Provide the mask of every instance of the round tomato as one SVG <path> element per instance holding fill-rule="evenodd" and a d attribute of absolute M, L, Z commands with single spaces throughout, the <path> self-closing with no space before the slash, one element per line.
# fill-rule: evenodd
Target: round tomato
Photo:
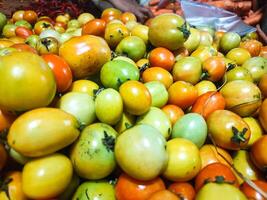
<path fill-rule="evenodd" d="M 251 74 L 248 69 L 245 69 L 247 68 L 236 66 L 238 67 L 235 67 L 226 72 L 225 77 L 226 82 L 228 82 L 238 80 L 243 80 L 251 82 L 253 82 L 253 79 Z"/>
<path fill-rule="evenodd" d="M 139 181 L 134 179 L 127 175 L 127 174 L 124 173 L 119 176 L 117 183 L 115 187 L 116 195 L 117 200 L 146 200 L 154 193 L 165 189 L 165 187 L 164 183 L 161 178 L 158 177 L 149 181 Z"/>
<path fill-rule="evenodd" d="M 121 21 L 126 24 L 127 22 L 132 21 L 137 21 L 137 19 L 135 15 L 133 13 L 129 12 L 124 12 L 121 16 Z"/>
<path fill-rule="evenodd" d="M 122 14 L 123 13 L 119 10 L 115 8 L 107 8 L 104 10 L 103 11 L 101 15 L 101 18 L 106 20 L 110 18 L 108 17 L 114 17 L 111 19 L 120 19 L 120 18 Z"/>
<path fill-rule="evenodd" d="M 91 20 L 82 26 L 82 35 L 89 35 L 104 36 L 106 26 L 106 22 L 104 20 L 100 19 L 93 19 Z"/>
<path fill-rule="evenodd" d="M 210 46 L 200 46 L 190 55 L 192 56 L 200 59 L 202 63 L 207 59 L 210 57 L 215 56 L 217 56 L 218 52 L 217 51 L 214 47 Z"/>
<path fill-rule="evenodd" d="M 23 15 L 23 19 L 29 22 L 29 23 L 34 24 L 37 20 L 38 16 L 36 12 L 32 10 L 25 10 L 24 14 Z"/>
<path fill-rule="evenodd" d="M 83 12 L 85 13 L 81 13 L 78 17 L 77 19 L 81 25 L 83 25 L 92 20 L 96 18 L 90 13 Z"/>
<path fill-rule="evenodd" d="M 168 94 L 167 90 L 163 84 L 161 82 L 157 81 L 153 81 L 145 83 L 145 85 L 148 89 L 151 95 L 152 101 L 151 107 L 152 106 L 160 108 L 164 106 L 167 103 L 168 99 Z"/>
<path fill-rule="evenodd" d="M 241 48 L 235 48 L 231 50 L 227 53 L 226 58 L 227 58 L 236 62 L 237 65 L 243 65 L 247 60 L 251 58 L 251 56 L 248 50 Z"/>
<path fill-rule="evenodd" d="M 168 104 L 163 107 L 162 108 L 162 109 L 167 115 L 170 120 L 173 126 L 175 124 L 177 120 L 181 118 L 184 114 L 184 111 L 179 107 L 175 105 L 169 104 Z"/>
<path fill-rule="evenodd" d="M 199 96 L 207 92 L 211 91 L 216 92 L 217 90 L 217 89 L 214 83 L 210 81 L 204 80 L 201 81 L 195 85 L 196 90 L 197 88 L 198 96 Z"/>
<path fill-rule="evenodd" d="M 265 200 L 266 198 L 266 196 L 265 197 L 260 194 L 262 193 L 260 193 L 253 188 L 249 185 L 247 184 L 249 183 L 243 183 L 240 188 L 240 189 L 247 197 L 247 198 L 255 200 Z M 254 183 L 254 184 L 262 190 L 266 195 L 267 190 L 267 182 L 262 181 L 258 180 L 256 180 L 252 182 Z"/>
<path fill-rule="evenodd" d="M 194 52 L 192 51 L 196 50 L 200 43 L 200 32 L 199 30 L 194 28 L 190 28 L 190 34 L 188 38 L 184 43 L 184 47 L 190 52 Z"/>
<path fill-rule="evenodd" d="M 104 37 L 107 42 L 111 48 L 115 48 L 120 42 L 124 38 L 130 35 L 130 34 L 127 28 L 124 24 L 120 23 L 111 23 L 106 26 L 105 33 Z"/>
<path fill-rule="evenodd" d="M 198 96 L 197 89 L 191 84 L 187 82 L 181 81 L 176 81 L 168 88 L 169 98 L 168 103 L 176 105 L 182 108 L 182 109 L 186 109 L 187 108 L 194 104 Z"/>
<path fill-rule="evenodd" d="M 95 94 L 99 88 L 98 84 L 95 83 L 95 82 L 88 80 L 77 80 L 73 82 L 69 90 L 69 91 L 74 92 L 79 92 L 86 93 L 94 98 Z"/>
<path fill-rule="evenodd" d="M 255 57 L 248 59 L 242 66 L 242 67 L 247 69 L 251 74 L 254 82 L 258 83 L 263 75 L 267 74 L 267 59 L 260 57 Z"/>
<path fill-rule="evenodd" d="M 241 42 L 240 47 L 245 49 L 248 50 L 252 57 L 258 56 L 260 53 L 262 46 L 263 46 L 262 43 L 257 40 L 247 40 L 243 42 Z"/>
<path fill-rule="evenodd" d="M 29 29 L 25 27 L 18 26 L 15 30 L 15 32 L 16 36 L 20 37 L 24 39 L 28 38 L 29 36 L 33 34 L 33 32 Z"/>
<path fill-rule="evenodd" d="M 224 59 L 224 58 L 217 56 L 213 56 L 207 59 L 203 62 L 203 68 L 204 74 L 202 75 L 202 79 L 207 79 L 213 82 L 219 81 L 223 76 L 226 70 L 226 65 Z"/>
<path fill-rule="evenodd" d="M 136 115 L 141 115 L 147 112 L 149 109 L 152 103 L 152 99 L 148 89 L 147 89 L 145 85 L 137 81 L 128 81 L 124 83 L 123 83 L 119 89 L 120 94 L 123 100 L 125 110 L 131 114 Z"/>
<path fill-rule="evenodd" d="M 239 47 L 240 41 L 241 43 L 241 38 L 237 33 L 233 32 L 228 32 L 224 34 L 223 35 L 220 40 L 220 45 L 219 45 L 221 50 L 225 53 L 226 53 L 232 49 Z"/>
<path fill-rule="evenodd" d="M 179 200 L 179 198 L 173 193 L 168 190 L 161 190 L 163 191 L 158 191 L 152 194 L 147 200 L 160 200 L 164 199 L 169 200 Z"/>
<path fill-rule="evenodd" d="M 169 190 L 178 196 L 179 200 L 194 200 L 196 192 L 195 191 L 192 185 L 187 182 L 178 182 L 176 183 L 171 183 L 173 184 L 169 185 L 168 190 Z"/>
<path fill-rule="evenodd" d="M 40 55 L 47 54 L 58 54 L 59 48 L 59 42 L 53 37 L 45 37 L 47 38 L 43 38 L 39 40 L 36 46 L 36 48 Z"/>
<path fill-rule="evenodd" d="M 266 145 L 267 145 L 267 136 L 265 135 L 261 137 L 252 145 L 250 153 L 250 157 L 253 162 L 257 167 L 263 171 L 267 170 L 266 169 L 267 163 L 267 156 L 264 150 Z"/>
<path fill-rule="evenodd" d="M 148 44 L 148 34 L 149 28 L 146 26 L 141 24 L 137 24 L 136 27 L 135 25 L 131 31 L 131 35 L 140 37 L 145 43 L 146 44 Z"/>
<path fill-rule="evenodd" d="M 23 10 L 18 10 L 12 14 L 12 21 L 15 22 L 23 19 L 23 18 L 25 11 Z"/>
<path fill-rule="evenodd" d="M 53 25 L 49 21 L 42 20 L 38 21 L 37 23 L 35 23 L 34 28 L 34 32 L 37 36 L 38 35 L 45 30 L 50 29 L 54 29 Z"/>
<path fill-rule="evenodd" d="M 153 49 L 149 54 L 149 62 L 151 67 L 160 67 L 165 69 L 169 71 L 171 71 L 175 62 L 175 59 L 173 53 L 167 49 L 162 47 L 160 47 Z"/>

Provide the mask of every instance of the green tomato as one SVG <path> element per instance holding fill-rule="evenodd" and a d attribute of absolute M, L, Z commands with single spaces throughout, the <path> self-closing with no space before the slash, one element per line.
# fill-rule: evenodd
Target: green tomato
<path fill-rule="evenodd" d="M 27 37 L 25 41 L 25 43 L 36 49 L 37 47 L 37 45 L 40 39 L 38 35 L 32 35 L 28 37 Z"/>
<path fill-rule="evenodd" d="M 220 41 L 220 47 L 223 52 L 226 53 L 232 49 L 239 47 L 239 45 L 241 41 L 241 37 L 236 33 L 232 32 L 227 32 L 229 33 L 225 33 L 222 37 Z"/>
<path fill-rule="evenodd" d="M 226 81 L 228 82 L 236 80 L 244 80 L 248 81 L 253 82 L 253 79 L 251 74 L 246 68 L 240 67 L 236 67 L 226 72 Z"/>
<path fill-rule="evenodd" d="M 80 28 L 80 24 L 78 20 L 77 19 L 73 19 L 69 21 L 67 25 L 68 28 L 76 28 L 74 29 Z"/>
<path fill-rule="evenodd" d="M 93 99 L 89 94 L 77 92 L 69 92 L 62 96 L 58 102 L 58 108 L 59 108 L 64 111 L 75 116 L 81 125 L 88 125 L 94 122 L 96 118 L 95 103 Z"/>
<path fill-rule="evenodd" d="M 103 85 L 107 88 L 112 88 L 118 90 L 120 86 L 120 85 L 129 80 L 139 80 L 139 71 L 137 67 L 130 63 L 126 61 L 120 60 L 114 60 L 107 62 L 102 68 L 100 72 L 100 78 Z"/>
<path fill-rule="evenodd" d="M 171 137 L 174 138 L 184 138 L 190 140 L 200 148 L 205 142 L 207 135 L 207 125 L 204 118 L 200 115 L 196 113 L 189 113 L 183 116 L 174 124 Z"/>
<path fill-rule="evenodd" d="M 162 107 L 167 103 L 168 99 L 168 93 L 166 88 L 163 83 L 162 83 L 158 81 L 153 81 L 145 83 L 145 85 L 149 91 L 151 95 L 152 99 L 152 103 L 151 105 L 155 107 L 161 108 Z"/>
<path fill-rule="evenodd" d="M 5 15 L 4 14 L 0 12 L 0 32 L 1 32 L 3 28 L 6 24 L 7 23 L 7 19 Z"/>
<path fill-rule="evenodd" d="M 133 115 L 126 112 L 125 111 L 122 115 L 122 116 L 118 123 L 116 124 L 115 129 L 119 134 L 126 130 L 127 129 L 131 128 L 135 123 L 136 117 Z"/>
<path fill-rule="evenodd" d="M 98 94 L 95 100 L 96 115 L 99 120 L 104 123 L 106 123 L 110 125 L 114 125 L 121 119 L 123 111 L 123 102 L 119 92 L 111 88 L 107 88 L 109 89 L 105 89 Z"/>
<path fill-rule="evenodd" d="M 247 69 L 251 74 L 254 82 L 259 82 L 259 81 L 264 74 L 267 74 L 267 59 L 262 57 L 252 57 L 243 64 L 242 67 Z"/>
<path fill-rule="evenodd" d="M 9 38 L 15 36 L 16 36 L 15 31 L 15 29 L 18 27 L 14 24 L 8 24 L 4 25 L 4 26 L 2 30 L 2 34 L 5 38 Z"/>
<path fill-rule="evenodd" d="M 128 36 L 126 37 L 120 41 L 116 48 L 116 53 L 121 55 L 125 55 L 130 58 L 136 62 L 142 58 L 143 58 L 146 52 L 146 46 L 143 40 L 140 38 L 136 36 Z"/>
<path fill-rule="evenodd" d="M 83 130 L 79 138 L 72 147 L 70 155 L 71 160 L 74 168 L 77 174 L 81 177 L 88 179 L 95 180 L 104 178 L 110 174 L 114 170 L 116 166 L 114 151 L 114 146 L 117 135 L 117 132 L 110 126 L 106 124 L 100 123 L 96 123 L 88 126 Z"/>
<path fill-rule="evenodd" d="M 166 166 L 168 158 L 165 149 L 166 141 L 159 131 L 151 126 L 143 124 L 139 124 L 129 129 L 128 129 L 118 136 L 117 141 L 115 145 L 115 151 L 116 159 L 121 168 L 128 174 L 132 177 L 138 180 L 150 180 L 157 177 L 164 169 Z"/>
<path fill-rule="evenodd" d="M 19 20 L 15 22 L 15 25 L 19 27 L 20 25 L 20 27 L 24 27 L 30 29 L 32 29 L 32 26 L 28 21 L 24 20 Z"/>
<path fill-rule="evenodd" d="M 172 130 L 172 126 L 170 120 L 164 112 L 160 109 L 156 107 L 151 107 L 149 111 L 146 113 L 142 115 L 137 118 L 137 124 L 146 124 L 151 126 L 157 129 L 163 135 L 165 139 L 169 138 L 170 135 Z"/>
<path fill-rule="evenodd" d="M 200 31 L 194 28 L 190 28 L 190 33 L 191 33 L 188 38 L 184 43 L 184 47 L 190 52 L 194 52 L 192 51 L 196 50 L 200 43 Z"/>
<path fill-rule="evenodd" d="M 74 195 L 72 198 L 72 200 L 116 200 L 114 186 L 105 181 L 99 181 L 97 182 L 85 182 L 79 186 Z"/>

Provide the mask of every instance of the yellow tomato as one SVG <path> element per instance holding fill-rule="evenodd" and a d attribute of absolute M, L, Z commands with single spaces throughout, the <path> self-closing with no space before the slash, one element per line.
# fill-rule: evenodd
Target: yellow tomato
<path fill-rule="evenodd" d="M 145 58 L 143 58 L 139 60 L 136 62 L 136 64 L 139 69 L 143 68 L 144 69 L 148 68 L 149 64 L 149 60 Z"/>
<path fill-rule="evenodd" d="M 195 85 L 196 88 L 198 92 L 198 96 L 199 96 L 207 92 L 214 91 L 216 91 L 217 90 L 215 84 L 213 82 L 205 80 L 201 81 Z"/>
<path fill-rule="evenodd" d="M 216 56 L 218 52 L 217 51 L 214 47 L 210 46 L 199 46 L 191 55 L 191 56 L 199 58 L 201 61 L 202 62 L 206 60 L 208 58 L 212 56 Z"/>
<path fill-rule="evenodd" d="M 119 134 L 133 126 L 135 123 L 135 116 L 130 114 L 126 112 L 125 111 L 122 115 L 122 116 L 119 122 L 116 124 L 115 129 Z"/>
<path fill-rule="evenodd" d="M 227 53 L 226 58 L 230 59 L 231 60 L 232 60 L 238 64 L 236 65 L 244 65 L 242 64 L 246 62 L 244 61 L 247 61 L 250 57 L 251 59 L 251 56 L 249 52 L 248 51 L 248 50 L 241 48 L 235 48 L 231 50 Z"/>
<path fill-rule="evenodd" d="M 111 48 L 113 48 L 117 46 L 122 39 L 128 36 L 129 36 L 129 32 L 126 26 L 122 23 L 110 23 L 112 24 L 108 24 L 105 30 L 105 34 L 104 37 L 107 42 Z"/>
<path fill-rule="evenodd" d="M 148 42 L 148 33 L 149 29 L 148 26 L 140 24 L 139 24 L 135 26 L 134 27 L 131 31 L 131 35 L 140 37 L 145 43 L 146 45 Z"/>
<path fill-rule="evenodd" d="M 73 82 L 71 87 L 70 90 L 72 92 L 81 92 L 86 93 L 93 97 L 94 97 L 94 92 L 96 92 L 99 88 L 98 84 L 95 83 L 95 82 L 88 80 L 78 80 Z"/>
<path fill-rule="evenodd" d="M 255 118 L 251 117 L 245 117 L 247 118 L 243 118 L 243 119 L 248 125 L 250 129 L 251 133 L 251 135 L 248 143 L 248 147 L 252 146 L 252 144 L 258 140 L 263 134 L 263 130 L 259 123 Z"/>
<path fill-rule="evenodd" d="M 13 41 L 5 39 L 0 39 L 0 49 L 7 47 L 9 47 L 13 45 L 15 43 Z"/>

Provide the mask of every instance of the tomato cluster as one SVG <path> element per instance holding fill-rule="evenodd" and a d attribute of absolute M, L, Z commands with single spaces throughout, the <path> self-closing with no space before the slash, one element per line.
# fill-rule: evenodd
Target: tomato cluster
<path fill-rule="evenodd" d="M 2 37 L 0 43 L 0 200 L 67 200 L 88 199 L 111 200 L 206 200 L 221 199 L 226 200 L 267 199 L 267 183 L 265 179 L 267 160 L 265 151 L 267 143 L 267 66 L 266 48 L 252 33 L 242 38 L 233 32 L 216 31 L 209 27 L 191 27 L 181 16 L 174 14 L 163 14 L 149 20 L 145 25 L 138 23 L 135 15 L 129 12 L 122 12 L 114 8 L 104 10 L 99 20 L 89 13 L 83 13 L 76 19 L 71 19 L 69 14 L 59 15 L 54 19 L 44 16 L 38 16 L 35 11 L 27 10 L 16 11 L 10 20 L 0 13 L 0 28 Z"/>

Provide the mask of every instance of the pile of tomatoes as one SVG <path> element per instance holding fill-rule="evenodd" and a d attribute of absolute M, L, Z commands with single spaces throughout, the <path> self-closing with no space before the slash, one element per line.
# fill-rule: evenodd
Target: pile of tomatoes
<path fill-rule="evenodd" d="M 83 13 L 76 19 L 71 19 L 68 14 L 58 16 L 54 19 L 44 16 L 39 16 L 32 10 L 17 10 L 10 20 L 0 13 L 0 28 L 2 36 L 0 40 L 0 194 L 0 200 L 87 200 L 91 199 L 104 200 L 226 200 L 267 199 L 267 184 L 265 177 L 267 162 L 267 155 L 265 151 L 267 144 L 267 74 L 267 47 L 257 40 L 257 33 L 251 33 L 241 38 L 238 34 L 231 32 L 216 31 L 209 27 L 191 27 L 181 16 L 174 14 L 164 14 L 148 20 L 145 24 L 138 23 L 135 16 L 131 13 L 109 8 L 103 11 L 101 18 L 96 19 L 89 13 Z"/>

